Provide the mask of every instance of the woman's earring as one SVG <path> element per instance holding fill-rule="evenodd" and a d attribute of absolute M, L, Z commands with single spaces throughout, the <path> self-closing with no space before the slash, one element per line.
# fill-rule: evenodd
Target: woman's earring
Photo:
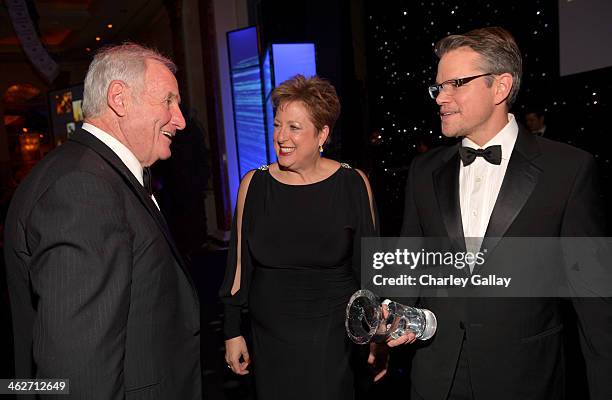
<path fill-rule="evenodd" d="M 323 147 L 321 144 L 319 147 L 319 152 L 322 153 L 323 153 Z"/>

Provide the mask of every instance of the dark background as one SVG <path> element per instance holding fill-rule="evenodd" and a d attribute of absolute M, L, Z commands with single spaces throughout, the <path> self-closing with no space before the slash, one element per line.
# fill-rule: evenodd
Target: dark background
<path fill-rule="evenodd" d="M 524 70 L 523 80 L 517 101 L 512 110 L 518 121 L 522 122 L 525 109 L 535 107 L 543 109 L 546 113 L 547 131 L 546 137 L 569 143 L 593 153 L 599 164 L 603 180 L 602 187 L 609 192 L 612 154 L 606 145 L 610 127 L 605 123 L 611 109 L 612 67 L 565 77 L 559 75 L 559 43 L 557 1 L 504 2 L 500 1 L 471 2 L 446 0 L 433 2 L 411 1 L 387 3 L 388 7 L 378 7 L 372 2 L 368 2 L 366 25 L 370 118 L 369 129 L 379 131 L 383 138 L 377 150 L 382 156 L 374 162 L 373 170 L 379 178 L 377 196 L 386 205 L 381 211 L 383 223 L 387 221 L 386 233 L 396 234 L 401 216 L 403 189 L 407 167 L 416 153 L 419 140 L 424 140 L 433 147 L 449 142 L 441 137 L 437 108 L 427 93 L 426 86 L 435 81 L 437 59 L 433 53 L 433 43 L 446 35 L 460 33 L 483 26 L 503 26 L 514 35 L 523 54 Z"/>

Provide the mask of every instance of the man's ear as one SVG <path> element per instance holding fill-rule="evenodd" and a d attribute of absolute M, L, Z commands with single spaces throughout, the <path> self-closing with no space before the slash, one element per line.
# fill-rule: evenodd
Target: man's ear
<path fill-rule="evenodd" d="M 127 111 L 127 102 L 129 99 L 128 87 L 123 81 L 117 80 L 113 80 L 110 84 L 108 88 L 107 95 L 107 101 L 108 105 L 114 112 L 117 116 L 122 117 L 126 115 Z"/>
<path fill-rule="evenodd" d="M 496 77 L 494 84 L 495 86 L 495 104 L 499 104 L 503 102 L 503 101 L 507 99 L 513 86 L 513 78 L 511 74 L 507 73 L 504 73 Z"/>

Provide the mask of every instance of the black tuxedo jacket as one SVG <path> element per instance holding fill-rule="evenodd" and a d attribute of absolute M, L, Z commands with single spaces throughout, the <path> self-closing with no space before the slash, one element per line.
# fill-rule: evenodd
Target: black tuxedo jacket
<path fill-rule="evenodd" d="M 161 214 L 143 188 L 114 152 L 88 132 L 81 130 L 75 136 L 39 162 L 19 187 L 11 203 L 6 223 L 6 263 L 14 329 L 17 378 L 70 378 L 70 398 L 86 399 L 201 399 L 201 391 L 199 305 L 196 292 Z"/>
<path fill-rule="evenodd" d="M 562 399 L 564 390 L 563 319 L 559 300 L 554 298 L 420 298 L 419 305 L 435 312 L 438 320 L 438 331 L 431 341 L 417 344 L 411 372 L 413 389 L 417 395 L 429 400 L 445 399 L 450 388 L 464 336 L 475 399 Z M 605 236 L 603 206 L 596 177 L 594 159 L 587 153 L 567 145 L 529 134 L 520 130 L 484 239 L 490 249 L 493 238 L 514 237 Z M 405 211 L 402 237 L 447 237 L 455 249 L 465 249 L 459 198 L 459 178 L 460 160 L 457 146 L 434 149 L 415 159 L 412 164 L 406 188 Z M 592 399 L 612 399 L 612 385 L 608 375 L 612 372 L 612 304 L 608 299 L 572 299 L 579 318 L 583 352 L 585 356 Z"/>

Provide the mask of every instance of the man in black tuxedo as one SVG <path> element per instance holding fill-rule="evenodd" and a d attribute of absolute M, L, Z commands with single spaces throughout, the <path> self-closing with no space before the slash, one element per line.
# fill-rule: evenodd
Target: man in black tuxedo
<path fill-rule="evenodd" d="M 6 224 L 6 261 L 14 327 L 16 368 L 16 378 L 69 378 L 71 399 L 201 399 L 199 303 L 195 289 L 150 188 L 148 167 L 158 160 L 171 157 L 170 145 L 173 137 L 186 124 L 179 108 L 180 99 L 173 62 L 150 49 L 130 43 L 104 49 L 95 56 L 85 77 L 83 109 L 86 123 L 70 140 L 44 158 L 20 185 L 12 201 Z"/>
<path fill-rule="evenodd" d="M 519 50 L 512 36 L 501 28 L 486 28 L 443 38 L 435 47 L 439 60 L 436 82 L 429 89 L 439 108 L 443 135 L 450 137 L 463 137 L 461 144 L 429 151 L 413 160 L 407 183 L 402 237 L 447 237 L 457 251 L 478 251 L 482 239 L 510 237 L 550 237 L 605 236 L 602 202 L 595 176 L 595 163 L 592 156 L 581 150 L 521 131 L 509 109 L 516 98 L 520 84 L 522 64 Z M 434 311 L 438 320 L 438 331 L 431 340 L 416 345 L 411 371 L 413 399 L 441 400 L 450 399 L 563 399 L 564 393 L 564 374 L 562 306 L 557 298 L 457 298 L 420 298 L 417 305 Z M 586 362 L 591 399 L 612 399 L 612 385 L 608 375 L 612 372 L 612 305 L 608 299 L 598 298 L 585 299 L 575 298 L 571 300 L 580 321 L 581 343 Z M 388 344 L 394 346 L 413 340 L 407 335 Z M 474 247 L 464 238 L 481 238 Z M 488 255 L 483 274 L 493 257 L 494 253 Z"/>
<path fill-rule="evenodd" d="M 550 134 L 547 130 L 547 126 L 545 122 L 545 115 L 543 111 L 539 109 L 528 109 L 524 114 L 525 123 L 530 133 L 539 136 L 545 136 L 550 138 Z"/>

